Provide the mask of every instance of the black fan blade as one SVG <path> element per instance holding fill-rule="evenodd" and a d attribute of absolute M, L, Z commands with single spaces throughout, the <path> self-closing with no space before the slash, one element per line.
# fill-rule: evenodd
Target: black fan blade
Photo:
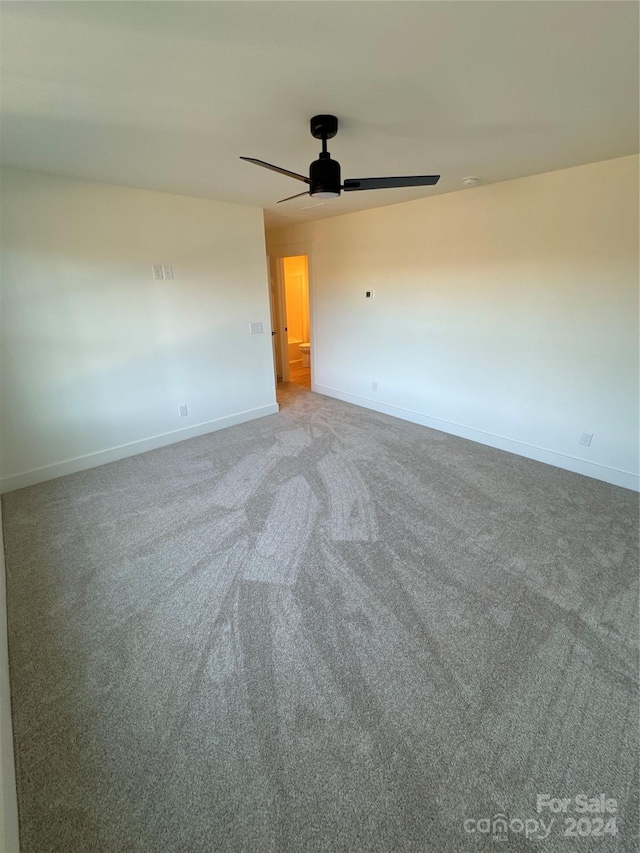
<path fill-rule="evenodd" d="M 280 200 L 276 203 L 280 203 L 288 201 L 305 195 L 309 195 L 310 194 L 306 191 Z"/>
<path fill-rule="evenodd" d="M 310 179 L 304 176 L 294 172 L 281 168 L 258 159 L 240 156 L 242 157 L 239 158 L 279 173 L 288 176 L 306 183 L 310 185 Z"/>
<path fill-rule="evenodd" d="M 429 176 L 380 177 L 373 178 L 353 179 L 345 180 L 343 188 L 346 191 L 368 190 L 373 189 L 414 187 L 435 185 L 440 178 L 439 174 Z"/>

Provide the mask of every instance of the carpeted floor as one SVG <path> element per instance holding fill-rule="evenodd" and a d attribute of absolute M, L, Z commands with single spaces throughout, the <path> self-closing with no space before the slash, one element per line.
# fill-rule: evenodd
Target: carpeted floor
<path fill-rule="evenodd" d="M 638 496 L 631 492 L 292 387 L 284 391 L 282 413 L 6 495 L 3 500 L 8 579 L 11 678 L 23 853 L 208 853 L 212 851 L 362 853 L 487 850 L 626 851 L 637 850 L 637 640 Z M 581 812 L 579 794 L 617 800 L 617 813 Z M 506 841 L 495 846 L 489 820 L 506 814 Z M 535 799 L 542 794 L 572 801 L 555 814 Z"/>

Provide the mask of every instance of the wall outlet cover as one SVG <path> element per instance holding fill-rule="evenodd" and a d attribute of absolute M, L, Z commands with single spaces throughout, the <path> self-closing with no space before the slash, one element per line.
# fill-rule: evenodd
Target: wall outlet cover
<path fill-rule="evenodd" d="M 188 415 L 188 408 L 186 404 L 183 404 L 179 406 L 179 415 L 182 419 L 182 417 L 187 417 Z"/>

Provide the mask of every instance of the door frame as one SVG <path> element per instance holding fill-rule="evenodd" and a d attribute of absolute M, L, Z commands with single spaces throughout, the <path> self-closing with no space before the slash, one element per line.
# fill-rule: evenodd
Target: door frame
<path fill-rule="evenodd" d="M 289 381 L 289 367 L 287 334 L 285 330 L 286 326 L 286 306 L 283 258 L 303 255 L 307 257 L 308 288 L 309 294 L 309 331 L 311 375 L 311 388 L 314 389 L 316 357 L 315 346 L 316 342 L 313 279 L 313 241 L 308 241 L 283 244 L 271 247 L 269 257 L 272 262 L 275 281 L 275 289 L 277 300 L 276 312 L 278 319 L 278 325 L 276 337 L 276 344 L 279 348 L 283 383 Z"/>

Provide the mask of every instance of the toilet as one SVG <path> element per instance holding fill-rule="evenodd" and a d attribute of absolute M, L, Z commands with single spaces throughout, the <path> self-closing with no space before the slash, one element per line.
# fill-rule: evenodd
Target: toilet
<path fill-rule="evenodd" d="M 306 368 L 310 367 L 310 342 L 299 343 L 299 350 L 302 357 L 302 366 Z"/>

